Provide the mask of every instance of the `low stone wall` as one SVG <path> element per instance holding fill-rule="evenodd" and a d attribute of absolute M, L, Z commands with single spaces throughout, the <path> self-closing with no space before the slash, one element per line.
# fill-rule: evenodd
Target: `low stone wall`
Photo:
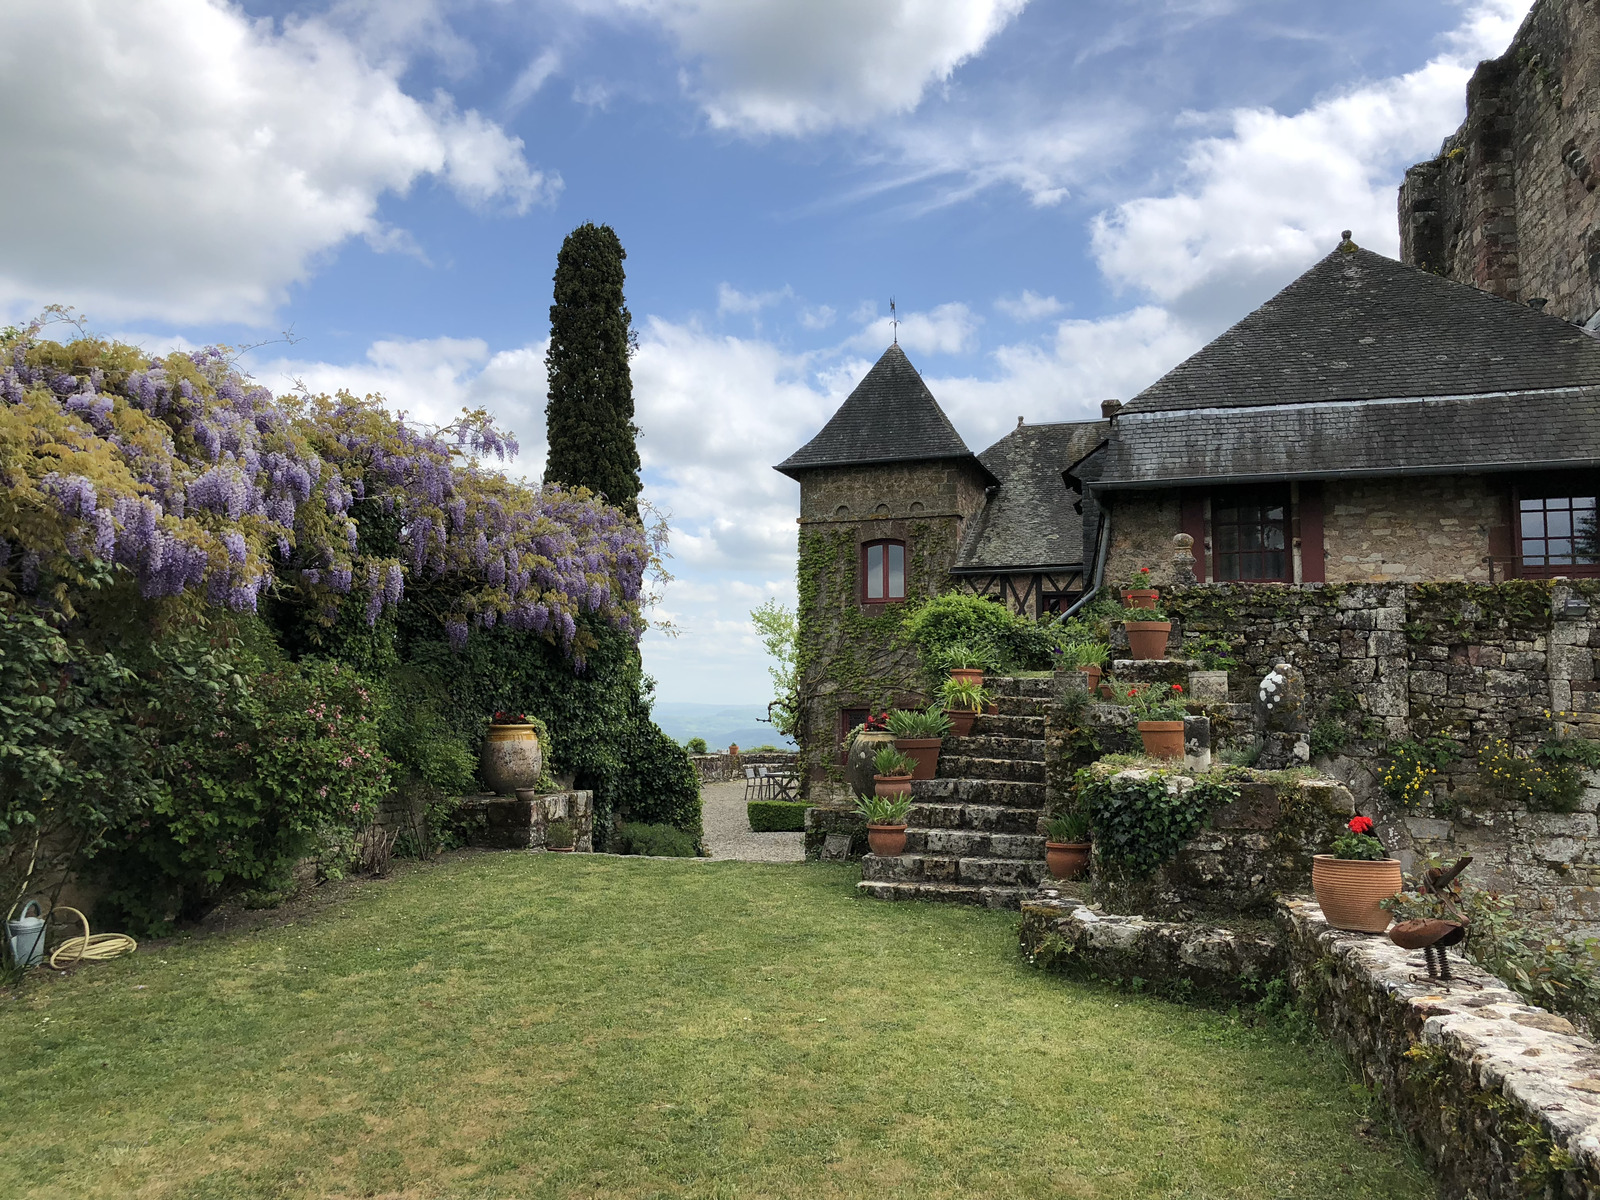
<path fill-rule="evenodd" d="M 1527 1004 L 1482 969 L 1452 958 L 1452 984 L 1428 980 L 1419 952 L 1404 952 L 1386 937 L 1333 931 L 1313 901 L 1293 898 L 1282 902 L 1278 915 L 1294 987 L 1313 1007 L 1318 1025 L 1346 1055 L 1397 1122 L 1423 1150 L 1447 1200 L 1521 1200 L 1529 1196 L 1600 1198 L 1600 1046 L 1576 1033 L 1567 1020 Z"/>
<path fill-rule="evenodd" d="M 471 844 L 498 849 L 546 849 L 546 827 L 555 820 L 564 820 L 573 826 L 576 835 L 575 848 L 577 852 L 593 852 L 593 792 L 586 790 L 575 790 L 514 799 L 486 796 L 462 798 L 455 818 Z"/>
<path fill-rule="evenodd" d="M 850 808 L 839 806 L 814 806 L 806 809 L 804 838 L 805 858 L 810 861 L 852 861 L 862 859 L 868 851 L 865 818 Z"/>
<path fill-rule="evenodd" d="M 721 752 L 690 756 L 701 782 L 706 783 L 737 781 L 745 778 L 744 767 L 763 765 L 796 769 L 799 758 L 798 751 L 763 751 L 744 754 L 732 754 Z"/>
<path fill-rule="evenodd" d="M 1228 926 L 1191 922 L 1164 922 L 1137 916 L 1109 915 L 1082 902 L 1080 888 L 1071 884 L 1046 885 L 1023 903 L 1019 937 L 1022 952 L 1032 965 L 1073 977 L 1095 979 L 1180 1000 L 1198 1000 L 1226 1005 L 1259 998 L 1266 983 L 1285 972 L 1286 962 L 1278 933 L 1266 922 Z"/>

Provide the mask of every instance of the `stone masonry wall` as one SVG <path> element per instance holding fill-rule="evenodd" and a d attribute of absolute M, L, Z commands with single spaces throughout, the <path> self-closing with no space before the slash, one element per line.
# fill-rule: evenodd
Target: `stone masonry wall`
<path fill-rule="evenodd" d="M 1289 661 L 1305 674 L 1320 767 L 1349 786 L 1363 812 L 1376 818 L 1384 843 L 1409 867 L 1418 856 L 1474 854 L 1468 881 L 1517 896 L 1519 907 L 1561 929 L 1600 935 L 1600 777 L 1590 776 L 1579 812 L 1566 814 L 1517 810 L 1485 791 L 1476 777 L 1475 755 L 1486 739 L 1497 736 L 1528 752 L 1559 729 L 1600 738 L 1600 626 L 1593 606 L 1600 597 L 1600 585 L 1516 581 L 1496 585 L 1453 584 L 1326 586 L 1203 585 L 1163 595 L 1179 634 L 1216 633 L 1228 640 L 1241 664 L 1230 676 L 1236 699 L 1243 699 L 1277 661 Z M 1402 810 L 1378 786 L 1391 742 L 1439 735 L 1455 743 L 1461 756 L 1436 779 L 1431 797 L 1416 811 Z"/>
<path fill-rule="evenodd" d="M 1538 0 L 1504 55 L 1480 65 L 1468 85 L 1466 122 L 1443 145 L 1438 157 L 1410 168 L 1398 195 L 1402 260 L 1515 300 L 1548 299 L 1548 311 L 1570 321 L 1585 322 L 1600 308 L 1600 45 L 1600 6 L 1592 0 Z"/>

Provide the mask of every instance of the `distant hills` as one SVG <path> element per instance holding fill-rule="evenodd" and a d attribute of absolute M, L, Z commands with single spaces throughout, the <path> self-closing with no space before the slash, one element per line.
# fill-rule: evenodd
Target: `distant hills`
<path fill-rule="evenodd" d="M 785 749 L 796 749 L 795 743 L 779 735 L 772 725 L 764 723 L 766 706 L 758 704 L 728 705 L 657 701 L 652 708 L 653 719 L 661 729 L 681 744 L 691 737 L 704 737 L 709 751 L 726 750 L 731 743 L 747 750 L 758 745 L 770 744 Z"/>

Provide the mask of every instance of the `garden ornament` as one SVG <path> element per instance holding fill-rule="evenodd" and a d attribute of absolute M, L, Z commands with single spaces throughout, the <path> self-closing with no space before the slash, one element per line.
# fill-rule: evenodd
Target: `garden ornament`
<path fill-rule="evenodd" d="M 1465 942 L 1468 922 L 1454 903 L 1453 882 L 1472 860 L 1472 856 L 1464 856 L 1448 869 L 1437 867 L 1427 869 L 1421 877 L 1421 890 L 1436 897 L 1455 920 L 1436 918 L 1409 920 L 1395 924 L 1389 931 L 1390 940 L 1404 949 L 1423 949 L 1429 979 L 1451 980 L 1447 948 Z"/>

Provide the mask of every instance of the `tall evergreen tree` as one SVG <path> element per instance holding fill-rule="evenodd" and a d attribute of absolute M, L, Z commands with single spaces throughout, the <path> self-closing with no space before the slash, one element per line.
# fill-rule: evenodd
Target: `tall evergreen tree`
<path fill-rule="evenodd" d="M 623 261 L 627 254 L 610 226 L 584 223 L 567 236 L 559 253 L 554 280 L 554 302 L 550 308 L 551 338 L 546 358 L 548 377 L 547 427 L 549 451 L 544 481 L 572 487 L 583 486 L 603 494 L 611 503 L 637 516 L 637 498 L 641 487 L 629 359 L 632 347 L 631 315 L 625 305 Z"/>

